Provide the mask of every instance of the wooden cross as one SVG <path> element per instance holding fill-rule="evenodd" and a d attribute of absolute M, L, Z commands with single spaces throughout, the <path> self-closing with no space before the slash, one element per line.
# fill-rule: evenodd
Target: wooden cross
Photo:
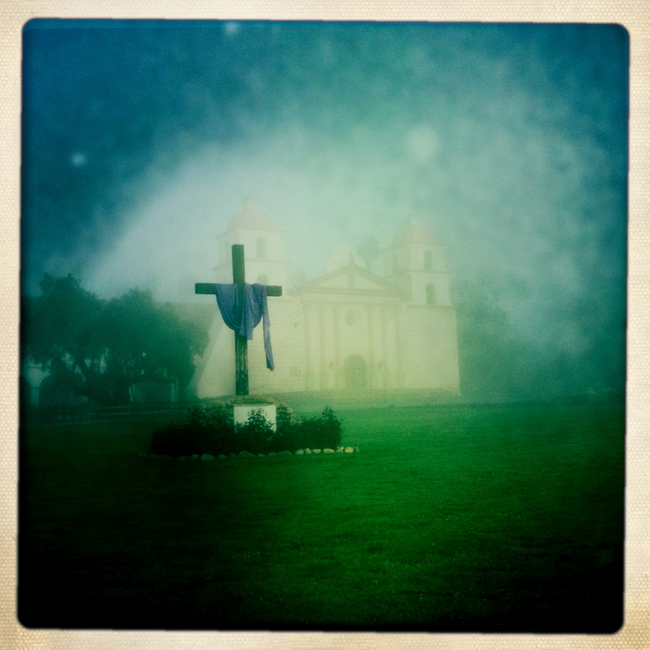
<path fill-rule="evenodd" d="M 235 361 L 236 383 L 236 395 L 249 395 L 247 347 L 247 339 L 235 331 Z M 238 291 L 238 307 L 237 320 L 241 322 L 242 311 L 244 302 L 245 276 L 244 246 L 235 244 L 232 248 L 233 283 L 237 285 Z M 215 288 L 214 283 L 195 283 L 195 294 L 215 294 Z M 282 286 L 267 286 L 267 296 L 282 296 Z"/>

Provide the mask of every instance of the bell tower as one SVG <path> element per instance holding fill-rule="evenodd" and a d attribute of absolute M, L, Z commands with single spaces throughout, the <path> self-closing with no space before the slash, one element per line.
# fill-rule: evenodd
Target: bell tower
<path fill-rule="evenodd" d="M 431 232 L 420 224 L 415 218 L 411 218 L 408 225 L 397 233 L 390 247 L 382 252 L 382 274 L 384 278 L 402 290 L 406 301 L 412 304 L 447 307 L 451 307 L 449 272 L 448 274 L 444 247 L 437 243 Z"/>
<path fill-rule="evenodd" d="M 218 263 L 215 269 L 218 282 L 228 283 L 232 282 L 231 245 L 236 244 L 243 244 L 245 253 L 246 279 L 247 283 L 256 283 L 286 286 L 287 264 L 284 253 L 284 231 L 275 229 L 268 216 L 257 209 L 254 201 L 248 197 L 245 202 L 244 209 L 232 219 L 226 231 L 217 238 L 217 251 Z"/>

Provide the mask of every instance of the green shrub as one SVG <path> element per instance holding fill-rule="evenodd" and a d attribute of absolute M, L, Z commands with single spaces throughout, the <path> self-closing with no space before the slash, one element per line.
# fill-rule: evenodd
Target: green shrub
<path fill-rule="evenodd" d="M 340 444 L 342 433 L 342 424 L 330 407 L 326 407 L 319 417 L 299 420 L 286 404 L 276 403 L 277 430 L 273 431 L 260 410 L 253 411 L 244 425 L 235 426 L 232 405 L 235 400 L 231 398 L 199 405 L 189 410 L 186 422 L 168 425 L 154 432 L 151 442 L 151 453 L 172 456 L 184 456 L 206 453 L 216 456 L 220 454 L 238 453 L 245 450 L 255 454 L 307 448 L 336 448 Z"/>
<path fill-rule="evenodd" d="M 273 449 L 273 438 L 275 434 L 270 423 L 266 419 L 261 410 L 252 411 L 249 416 L 248 420 L 245 424 L 236 426 L 236 436 L 238 444 L 241 446 L 241 450 L 245 450 L 255 454 L 261 453 L 266 454 Z"/>
<path fill-rule="evenodd" d="M 185 423 L 179 424 L 172 424 L 157 430 L 153 433 L 151 443 L 151 452 L 155 454 L 174 456 L 183 456 L 199 453 L 195 450 L 200 449 L 207 451 L 208 430 L 204 428 Z"/>
<path fill-rule="evenodd" d="M 215 402 L 207 404 L 191 407 L 188 412 L 188 423 L 195 426 L 223 429 L 234 427 L 234 418 L 232 406 L 222 402 Z"/>
<path fill-rule="evenodd" d="M 308 447 L 311 448 L 330 448 L 335 449 L 340 445 L 342 434 L 342 422 L 337 418 L 332 409 L 328 406 L 323 411 L 321 416 L 305 420 L 298 425 L 300 443 L 300 448 Z"/>
<path fill-rule="evenodd" d="M 287 431 L 293 426 L 299 422 L 292 409 L 285 404 L 279 402 L 276 406 L 276 418 L 277 430 L 283 433 Z"/>
<path fill-rule="evenodd" d="M 330 407 L 326 407 L 320 416 L 299 421 L 292 413 L 284 414 L 281 422 L 279 413 L 277 417 L 278 423 L 277 431 L 271 445 L 273 451 L 280 451 L 286 449 L 293 451 L 306 448 L 329 448 L 336 449 L 340 444 L 342 433 L 342 423 L 336 416 Z"/>

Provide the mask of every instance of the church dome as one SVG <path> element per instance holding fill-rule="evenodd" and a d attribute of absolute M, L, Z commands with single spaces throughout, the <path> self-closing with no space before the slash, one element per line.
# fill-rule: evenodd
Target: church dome
<path fill-rule="evenodd" d="M 247 198 L 244 209 L 235 216 L 230 223 L 229 229 L 264 230 L 273 230 L 275 229 L 269 217 L 264 213 L 257 210 L 253 200 Z"/>
<path fill-rule="evenodd" d="M 426 244 L 435 244 L 437 243 L 432 233 L 426 228 L 421 225 L 415 218 L 411 218 L 408 225 L 397 233 L 391 245 L 393 247 L 397 247 L 401 245 L 409 243 Z"/>

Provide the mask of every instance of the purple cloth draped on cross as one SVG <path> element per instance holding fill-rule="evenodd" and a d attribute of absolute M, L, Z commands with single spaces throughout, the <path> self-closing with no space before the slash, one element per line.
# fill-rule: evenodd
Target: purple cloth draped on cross
<path fill-rule="evenodd" d="M 249 340 L 253 340 L 253 331 L 263 317 L 264 343 L 267 369 L 274 370 L 274 364 L 270 336 L 270 322 L 267 301 L 267 286 L 260 284 L 250 284 L 246 283 L 244 289 L 244 303 L 241 313 L 241 322 L 237 322 L 238 306 L 238 292 L 236 284 L 215 284 L 215 292 L 218 305 L 223 319 L 228 327 Z"/>

